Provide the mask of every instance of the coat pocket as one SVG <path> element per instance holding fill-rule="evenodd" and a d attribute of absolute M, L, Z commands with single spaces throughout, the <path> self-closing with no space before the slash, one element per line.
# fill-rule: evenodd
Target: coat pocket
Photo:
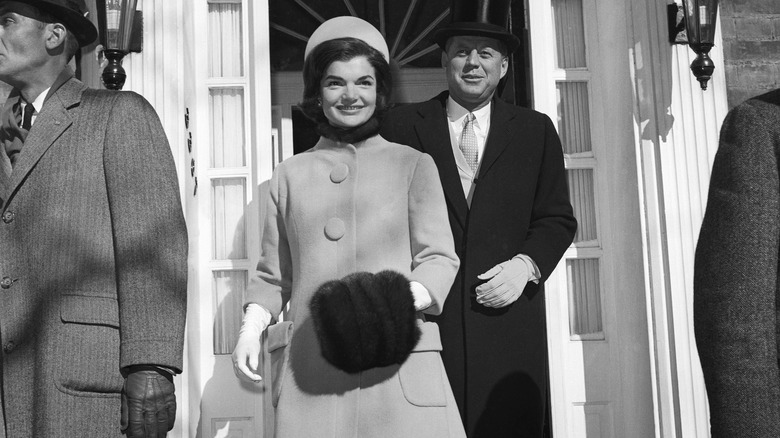
<path fill-rule="evenodd" d="M 54 356 L 46 359 L 60 364 L 56 385 L 62 392 L 72 395 L 90 397 L 117 397 L 124 382 L 119 372 L 120 346 L 118 305 L 117 300 L 111 297 L 105 297 L 63 294 L 61 298 L 60 309 L 61 324 L 57 327 L 56 343 L 53 347 Z"/>
<path fill-rule="evenodd" d="M 263 339 L 264 345 L 263 350 L 266 357 L 265 363 L 270 365 L 268 374 L 265 380 L 270 380 L 272 391 L 272 403 L 275 408 L 278 404 L 283 380 L 285 376 L 286 363 L 289 355 L 288 346 L 291 340 L 293 331 L 293 325 L 292 321 L 283 321 L 269 326 Z"/>
<path fill-rule="evenodd" d="M 119 328 L 119 319 L 118 304 L 117 300 L 111 297 L 107 297 L 76 295 L 70 295 L 64 294 L 61 301 L 60 314 L 61 318 L 64 323 L 72 323 L 102 325 Z"/>
<path fill-rule="evenodd" d="M 446 380 L 440 353 L 442 349 L 438 325 L 431 322 L 418 322 L 421 332 L 420 340 L 413 350 L 409 357 L 400 367 L 399 376 L 403 393 L 408 402 L 416 406 L 429 407 L 442 407 L 447 405 L 445 387 L 449 384 Z"/>

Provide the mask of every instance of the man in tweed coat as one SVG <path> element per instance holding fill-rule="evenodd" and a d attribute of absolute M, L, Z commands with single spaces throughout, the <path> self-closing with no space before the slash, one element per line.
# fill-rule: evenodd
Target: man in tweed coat
<path fill-rule="evenodd" d="M 34 0 L 30 1 L 0 1 L 0 79 L 14 87 L 1 113 L 0 153 L 0 437 L 113 437 L 125 433 L 130 437 L 163 437 L 173 424 L 176 410 L 172 374 L 181 371 L 186 301 L 187 239 L 171 152 L 157 115 L 145 99 L 133 93 L 90 90 L 74 77 L 67 64 L 78 48 L 94 41 L 98 33 L 86 16 L 84 0 Z"/>
<path fill-rule="evenodd" d="M 708 203 L 696 251 L 694 279 L 694 317 L 695 333 L 710 405 L 712 438 L 780 438 L 780 284 L 778 277 L 780 241 L 780 89 L 749 100 L 734 108 L 725 119 L 711 177 Z"/>

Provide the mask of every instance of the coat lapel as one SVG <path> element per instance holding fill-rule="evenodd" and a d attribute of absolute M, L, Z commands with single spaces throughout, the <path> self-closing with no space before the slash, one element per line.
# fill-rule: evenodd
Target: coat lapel
<path fill-rule="evenodd" d="M 438 166 L 443 189 L 447 198 L 452 206 L 456 217 L 463 228 L 465 228 L 468 207 L 459 176 L 456 163 L 453 155 L 446 113 L 446 106 L 447 93 L 445 92 L 421 106 L 418 112 L 420 116 L 414 126 L 420 140 L 423 151 L 431 155 Z"/>
<path fill-rule="evenodd" d="M 10 193 L 11 185 L 11 178 L 12 168 L 10 159 L 6 152 L 6 142 L 13 141 L 7 133 L 3 133 L 3 138 L 0 144 L 0 200 L 6 201 Z M 2 110 L 2 117 L 7 118 L 14 117 L 13 112 L 13 106 L 19 99 L 18 91 L 14 90 L 8 97 Z M 16 124 L 15 120 L 2 120 L 3 126 L 7 125 Z"/>
<path fill-rule="evenodd" d="M 10 196 L 18 187 L 45 153 L 66 130 L 72 125 L 73 121 L 68 110 L 79 103 L 81 99 L 81 94 L 85 87 L 82 83 L 74 79 L 69 79 L 46 97 L 46 101 L 26 139 L 21 153 L 20 153 L 11 175 L 11 184 L 10 191 L 6 192 Z"/>
<path fill-rule="evenodd" d="M 490 129 L 486 143 L 484 153 L 479 171 L 478 179 L 482 177 L 487 173 L 498 158 L 513 140 L 523 138 L 514 133 L 515 125 L 512 121 L 514 114 L 506 108 L 509 104 L 496 97 L 493 101 L 493 108 L 491 116 Z"/>

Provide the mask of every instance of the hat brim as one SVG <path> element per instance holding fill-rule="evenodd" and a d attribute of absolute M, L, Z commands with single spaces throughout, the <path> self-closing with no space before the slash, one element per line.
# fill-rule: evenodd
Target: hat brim
<path fill-rule="evenodd" d="M 446 44 L 449 38 L 455 36 L 480 36 L 493 38 L 502 42 L 507 46 L 508 54 L 514 52 L 520 45 L 520 39 L 515 35 L 498 26 L 484 23 L 470 22 L 456 22 L 443 27 L 434 32 L 432 39 L 444 50 L 446 50 Z"/>
<path fill-rule="evenodd" d="M 49 14 L 64 25 L 76 38 L 81 48 L 94 42 L 98 36 L 98 32 L 96 27 L 88 18 L 69 8 L 42 1 L 36 1 L 32 3 L 42 11 Z"/>

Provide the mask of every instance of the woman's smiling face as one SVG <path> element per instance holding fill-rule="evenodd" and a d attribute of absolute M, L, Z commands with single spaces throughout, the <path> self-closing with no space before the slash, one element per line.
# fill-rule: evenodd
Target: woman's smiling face
<path fill-rule="evenodd" d="M 375 71 L 365 56 L 359 56 L 346 61 L 335 61 L 328 67 L 321 81 L 321 91 L 322 107 L 324 114 L 332 125 L 345 128 L 357 127 L 369 120 L 376 108 L 377 94 Z"/>

